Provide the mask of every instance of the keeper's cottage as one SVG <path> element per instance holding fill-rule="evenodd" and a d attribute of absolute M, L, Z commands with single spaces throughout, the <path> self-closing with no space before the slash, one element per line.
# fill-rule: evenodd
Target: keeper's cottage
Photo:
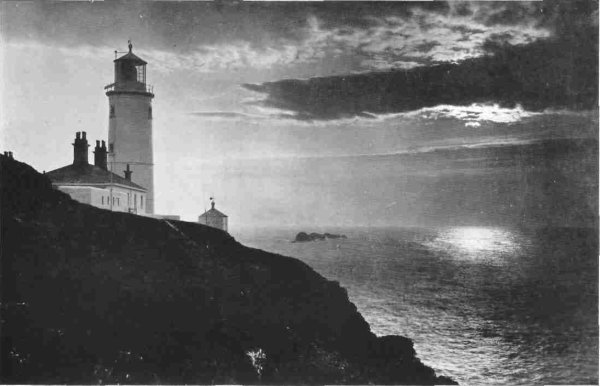
<path fill-rule="evenodd" d="M 128 164 L 123 172 L 123 176 L 107 171 L 107 151 L 105 141 L 96 141 L 96 146 L 94 150 L 94 165 L 88 163 L 88 143 L 85 132 L 77 132 L 73 145 L 73 163 L 45 174 L 51 180 L 54 187 L 68 194 L 74 199 L 80 202 L 101 208 L 115 211 L 135 213 L 145 213 L 147 205 L 147 189 L 137 184 L 132 181 L 132 173 Z"/>

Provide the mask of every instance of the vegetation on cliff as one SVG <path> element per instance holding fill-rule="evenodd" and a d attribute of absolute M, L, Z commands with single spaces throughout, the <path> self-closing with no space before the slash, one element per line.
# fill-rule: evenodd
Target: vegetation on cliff
<path fill-rule="evenodd" d="M 242 246 L 226 233 L 200 224 L 152 219 L 124 213 L 115 213 L 78 203 L 51 187 L 49 180 L 25 164 L 0 156 L 2 243 L 2 383 L 15 383 L 407 383 L 412 384 L 451 383 L 417 360 L 411 340 L 398 336 L 376 337 L 339 285 L 322 277 L 298 260 Z"/>

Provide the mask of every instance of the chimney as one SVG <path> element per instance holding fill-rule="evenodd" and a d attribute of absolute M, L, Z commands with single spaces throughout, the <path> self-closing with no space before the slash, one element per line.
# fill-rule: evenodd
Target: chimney
<path fill-rule="evenodd" d="M 211 203 L 211 209 L 214 209 L 215 207 L 215 203 L 213 200 Z"/>
<path fill-rule="evenodd" d="M 106 146 L 104 141 L 102 141 L 102 145 L 101 145 L 99 140 L 96 141 L 96 146 L 94 150 L 94 165 L 101 168 L 105 170 L 107 170 L 107 155 Z"/>
<path fill-rule="evenodd" d="M 86 132 L 77 132 L 75 140 L 73 144 L 74 148 L 74 158 L 73 165 L 88 165 L 88 143 L 86 137 Z"/>
<path fill-rule="evenodd" d="M 125 179 L 129 181 L 131 181 L 131 177 L 132 171 L 130 169 L 130 165 L 128 164 L 127 163 L 127 167 L 125 171 L 124 170 Z"/>

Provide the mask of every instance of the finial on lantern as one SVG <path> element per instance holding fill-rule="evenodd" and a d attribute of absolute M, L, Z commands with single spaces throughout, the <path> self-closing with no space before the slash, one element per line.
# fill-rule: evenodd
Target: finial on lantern
<path fill-rule="evenodd" d="M 132 51 L 132 44 L 131 40 L 128 40 L 128 43 L 129 53 L 133 52 Z"/>

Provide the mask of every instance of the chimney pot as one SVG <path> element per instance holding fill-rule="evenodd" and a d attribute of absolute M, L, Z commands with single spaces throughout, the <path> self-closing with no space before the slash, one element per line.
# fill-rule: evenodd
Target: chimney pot
<path fill-rule="evenodd" d="M 74 159 L 73 164 L 82 165 L 88 165 L 88 143 L 85 137 L 85 132 L 83 132 L 83 138 L 81 138 L 81 133 L 77 131 L 75 142 L 73 143 L 74 149 Z"/>
<path fill-rule="evenodd" d="M 107 156 L 106 147 L 104 146 L 100 146 L 100 140 L 96 140 L 96 146 L 94 150 L 94 165 L 102 169 L 107 170 Z M 104 141 L 101 142 L 104 143 Z"/>
<path fill-rule="evenodd" d="M 82 131 L 82 139 L 85 140 L 86 140 L 86 132 L 84 131 Z"/>
<path fill-rule="evenodd" d="M 124 172 L 125 178 L 126 180 L 131 181 L 131 177 L 132 171 L 130 170 L 130 166 L 128 163 L 126 169 Z"/>

